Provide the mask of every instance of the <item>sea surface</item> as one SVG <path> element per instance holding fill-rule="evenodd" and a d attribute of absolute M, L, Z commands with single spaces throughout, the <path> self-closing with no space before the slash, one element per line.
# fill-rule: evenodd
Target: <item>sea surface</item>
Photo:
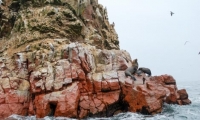
<path fill-rule="evenodd" d="M 128 113 L 123 113 L 116 115 L 112 117 L 106 118 L 88 118 L 84 120 L 200 120 L 200 80 L 194 81 L 194 80 L 192 81 L 177 81 L 178 90 L 179 89 L 186 89 L 187 93 L 189 94 L 189 98 L 192 102 L 192 104 L 183 106 L 175 105 L 164 104 L 164 107 L 162 113 L 154 115 L 154 116 L 149 115 L 145 115 L 134 113 L 126 112 Z M 25 117 L 16 115 L 12 115 L 5 120 L 77 120 L 63 117 L 46 117 L 42 119 L 36 119 L 36 117 L 35 116 Z"/>

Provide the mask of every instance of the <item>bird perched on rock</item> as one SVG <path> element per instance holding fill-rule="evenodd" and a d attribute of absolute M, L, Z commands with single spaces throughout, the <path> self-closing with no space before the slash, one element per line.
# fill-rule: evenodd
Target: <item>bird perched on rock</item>
<path fill-rule="evenodd" d="M 48 43 L 50 47 L 51 50 L 54 51 L 54 47 L 52 43 Z"/>
<path fill-rule="evenodd" d="M 30 49 L 30 44 L 26 46 L 25 50 L 27 53 Z"/>
<path fill-rule="evenodd" d="M 170 12 L 171 16 L 174 14 L 171 10 Z"/>

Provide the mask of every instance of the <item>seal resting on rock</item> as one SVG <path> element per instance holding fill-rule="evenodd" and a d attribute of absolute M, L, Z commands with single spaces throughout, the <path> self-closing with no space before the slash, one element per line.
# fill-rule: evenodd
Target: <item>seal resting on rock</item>
<path fill-rule="evenodd" d="M 132 66 L 127 68 L 125 71 L 125 75 L 126 77 L 129 76 L 135 81 L 136 80 L 134 76 L 132 75 L 136 73 L 134 72 L 136 72 L 138 68 L 138 64 L 137 59 L 134 59 L 132 62 Z"/>
<path fill-rule="evenodd" d="M 140 70 L 137 70 L 135 74 L 138 76 L 142 76 L 140 75 L 145 72 L 142 71 Z"/>
<path fill-rule="evenodd" d="M 137 72 L 138 73 L 140 73 L 141 70 L 142 72 L 148 74 L 148 77 L 152 76 L 151 75 L 151 70 L 149 68 L 141 67 L 140 67 Z"/>

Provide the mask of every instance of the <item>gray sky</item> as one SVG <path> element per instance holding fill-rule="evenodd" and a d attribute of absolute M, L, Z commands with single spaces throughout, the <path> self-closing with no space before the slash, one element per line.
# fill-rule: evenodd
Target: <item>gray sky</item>
<path fill-rule="evenodd" d="M 107 8 L 108 16 L 110 23 L 115 22 L 115 29 L 118 34 L 120 43 L 120 48 L 128 51 L 133 59 L 138 58 L 139 66 L 142 67 L 147 67 L 151 69 L 153 75 L 167 74 L 171 75 L 178 81 L 188 80 L 187 81 L 199 80 L 200 83 L 200 55 L 198 55 L 200 48 L 200 0 L 98 0 L 100 4 Z M 170 11 L 172 11 L 175 13 L 171 18 Z M 184 45 L 187 40 L 188 42 Z"/>

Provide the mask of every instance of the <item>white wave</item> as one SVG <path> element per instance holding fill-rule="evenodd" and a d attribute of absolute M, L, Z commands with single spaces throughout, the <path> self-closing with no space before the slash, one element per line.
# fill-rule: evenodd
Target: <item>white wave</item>
<path fill-rule="evenodd" d="M 5 119 L 6 120 L 36 120 L 36 116 L 23 116 L 14 114 Z"/>

